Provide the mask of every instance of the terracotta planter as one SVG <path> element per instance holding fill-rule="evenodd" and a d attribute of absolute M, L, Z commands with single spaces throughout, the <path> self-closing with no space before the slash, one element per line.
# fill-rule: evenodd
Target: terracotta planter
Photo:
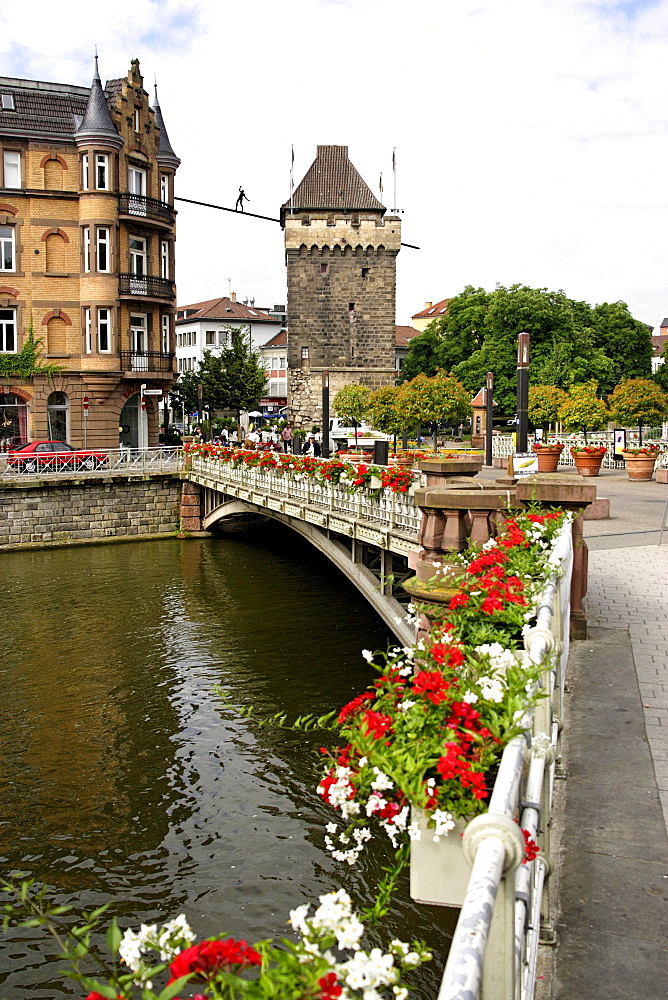
<path fill-rule="evenodd" d="M 534 448 L 533 451 L 537 458 L 538 472 L 552 473 L 557 471 L 558 466 L 563 448 L 551 447 L 543 447 L 539 449 Z"/>
<path fill-rule="evenodd" d="M 598 476 L 604 455 L 602 454 L 594 454 L 583 452 L 571 452 L 578 474 L 585 477 L 593 477 Z"/>
<path fill-rule="evenodd" d="M 657 455 L 643 454 L 636 455 L 626 452 L 622 452 L 629 480 L 634 481 L 648 481 L 652 479 Z"/>

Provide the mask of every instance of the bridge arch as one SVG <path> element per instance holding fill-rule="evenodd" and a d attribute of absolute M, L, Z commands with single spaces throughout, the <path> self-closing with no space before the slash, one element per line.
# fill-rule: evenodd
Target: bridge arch
<path fill-rule="evenodd" d="M 415 629 L 406 621 L 405 610 L 396 598 L 383 592 L 382 586 L 372 570 L 360 562 L 355 561 L 344 544 L 327 534 L 318 526 L 278 511 L 256 505 L 246 500 L 227 499 L 204 515 L 202 522 L 203 530 L 211 530 L 229 520 L 239 521 L 253 516 L 272 519 L 292 529 L 321 552 L 353 583 L 383 620 L 390 630 L 403 645 L 412 645 L 415 640 Z"/>

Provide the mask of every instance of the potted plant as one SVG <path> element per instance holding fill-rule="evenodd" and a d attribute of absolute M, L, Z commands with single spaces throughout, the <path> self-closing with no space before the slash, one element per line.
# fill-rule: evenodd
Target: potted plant
<path fill-rule="evenodd" d="M 584 437 L 584 447 L 587 448 L 587 430 L 601 430 L 606 424 L 608 417 L 608 412 L 604 402 L 597 397 L 596 393 L 598 386 L 597 380 L 591 380 L 582 384 L 572 386 L 566 400 L 559 408 L 558 415 L 567 430 L 582 430 Z M 579 450 L 576 446 L 572 452 L 578 472 L 583 475 L 593 475 L 590 471 L 580 473 L 575 453 Z"/>
<path fill-rule="evenodd" d="M 637 378 L 635 379 L 624 379 L 616 386 L 609 399 L 609 404 L 612 417 L 624 426 L 637 425 L 639 429 L 639 446 L 642 447 L 642 428 L 660 423 L 668 412 L 668 395 L 654 382 L 648 379 Z"/>
<path fill-rule="evenodd" d="M 573 458 L 579 475 L 587 477 L 593 477 L 598 476 L 602 462 L 607 450 L 604 446 L 593 445 L 591 446 L 587 445 L 581 446 L 576 445 L 571 448 L 571 454 Z"/>
<path fill-rule="evenodd" d="M 647 481 L 651 480 L 654 472 L 655 464 L 659 454 L 659 447 L 648 445 L 650 446 L 635 448 L 629 448 L 622 452 L 628 477 L 632 481 Z"/>
<path fill-rule="evenodd" d="M 538 472 L 552 473 L 557 471 L 558 466 L 564 446 L 561 442 L 556 441 L 540 442 L 533 442 L 532 449 L 537 456 Z"/>
<path fill-rule="evenodd" d="M 333 410 L 341 419 L 353 425 L 355 433 L 355 450 L 357 451 L 358 428 L 367 413 L 371 396 L 371 391 L 367 385 L 350 384 L 343 387 L 335 395 L 333 401 Z"/>
<path fill-rule="evenodd" d="M 457 423 L 469 418 L 471 414 L 469 395 L 464 386 L 452 376 L 443 371 L 432 377 L 422 374 L 400 386 L 395 407 L 403 424 L 414 427 L 427 424 L 431 426 L 433 437 L 434 454 L 437 454 L 437 426 L 442 423 L 448 424 Z"/>

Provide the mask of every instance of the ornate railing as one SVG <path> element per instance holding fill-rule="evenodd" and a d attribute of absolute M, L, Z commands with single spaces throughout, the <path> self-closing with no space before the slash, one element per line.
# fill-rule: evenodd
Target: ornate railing
<path fill-rule="evenodd" d="M 173 226 L 175 219 L 175 210 L 169 205 L 157 199 L 129 193 L 121 193 L 119 197 L 119 214 L 146 218 Z"/>
<path fill-rule="evenodd" d="M 176 295 L 174 282 L 169 279 L 154 276 L 119 273 L 119 288 L 120 294 L 164 298 L 172 298 Z"/>
<path fill-rule="evenodd" d="M 475 818 L 463 831 L 463 853 L 472 870 L 444 972 L 439 1000 L 533 1000 L 540 930 L 553 937 L 552 911 L 546 880 L 551 864 L 550 843 L 552 788 L 555 774 L 569 644 L 569 598 L 573 553 L 571 527 L 568 523 L 557 538 L 551 560 L 556 567 L 538 602 L 536 624 L 524 639 L 527 657 L 535 664 L 552 655 L 552 665 L 544 680 L 545 696 L 526 717 L 526 734 L 510 742 L 504 752 L 487 813 Z M 537 858 L 522 865 L 523 852 L 522 836 L 515 820 L 541 845 Z"/>
<path fill-rule="evenodd" d="M 173 372 L 173 365 L 174 355 L 160 352 L 142 351 L 130 351 L 120 351 L 121 366 L 123 371 L 144 372 Z"/>
<path fill-rule="evenodd" d="M 612 432 L 592 432 L 587 435 L 587 445 L 601 445 L 608 450 L 603 459 L 602 467 L 613 469 L 623 467 L 623 460 L 614 458 L 614 441 Z M 556 440 L 564 444 L 564 448 L 559 461 L 559 465 L 574 467 L 575 463 L 570 451 L 571 446 L 585 446 L 583 434 L 571 435 L 562 433 L 549 435 L 549 441 Z M 493 458 L 506 459 L 515 453 L 515 447 L 512 437 L 508 435 L 494 435 L 492 439 L 492 452 Z M 668 467 L 668 448 L 665 443 L 660 444 L 656 438 L 647 438 L 643 434 L 643 444 L 650 440 L 659 445 L 661 452 L 658 462 L 659 467 Z M 637 431 L 627 433 L 627 443 L 629 447 L 639 447 L 638 435 Z M 531 440 L 527 446 L 531 448 Z"/>
<path fill-rule="evenodd" d="M 73 452 L 43 452 L 32 454 L 13 453 L 5 455 L 0 461 L 0 480 L 19 479 L 23 481 L 36 477 L 45 478 L 91 475 L 108 476 L 112 474 L 133 475 L 168 472 L 177 474 L 183 467 L 183 449 L 159 447 L 142 449 L 124 448 L 113 449 L 89 448 Z"/>

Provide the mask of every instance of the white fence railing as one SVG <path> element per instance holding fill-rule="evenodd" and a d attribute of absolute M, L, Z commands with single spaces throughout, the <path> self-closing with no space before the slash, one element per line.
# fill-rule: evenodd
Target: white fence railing
<path fill-rule="evenodd" d="M 607 451 L 603 459 L 602 468 L 619 469 L 623 468 L 623 459 L 616 460 L 613 451 L 614 444 L 612 434 L 608 432 L 587 434 L 587 445 L 602 445 Z M 550 434 L 549 441 L 558 440 L 565 445 L 560 458 L 560 465 L 574 467 L 575 463 L 570 451 L 571 446 L 585 446 L 584 435 Z M 515 453 L 515 447 L 512 437 L 508 435 L 494 435 L 492 439 L 492 458 L 506 459 Z M 665 442 L 643 437 L 643 446 L 650 442 L 659 446 L 660 454 L 657 464 L 660 468 L 668 466 L 668 447 Z M 637 432 L 633 434 L 627 433 L 627 447 L 639 447 Z M 532 442 L 529 442 L 529 450 Z"/>
<path fill-rule="evenodd" d="M 463 833 L 464 856 L 473 867 L 440 987 L 439 1000 L 533 1000 L 535 986 L 537 954 L 541 923 L 548 924 L 551 911 L 547 878 L 550 864 L 550 820 L 557 745 L 562 714 L 569 631 L 569 595 L 573 556 L 571 524 L 558 535 L 553 552 L 557 568 L 545 587 L 538 604 L 536 625 L 524 639 L 529 660 L 537 664 L 550 654 L 554 662 L 546 677 L 546 696 L 527 717 L 527 732 L 506 746 L 491 797 L 489 811 L 470 822 Z M 537 859 L 523 865 L 523 838 L 515 820 L 519 817 L 520 825 L 541 843 Z"/>
<path fill-rule="evenodd" d="M 108 476 L 113 474 L 134 475 L 165 472 L 179 472 L 183 467 L 183 451 L 179 448 L 153 448 L 141 449 L 122 448 L 118 449 L 89 449 L 71 452 L 67 451 L 60 452 L 10 453 L 0 457 L 0 480 L 7 480 L 39 478 L 71 477 L 85 475 Z"/>
<path fill-rule="evenodd" d="M 420 525 L 421 514 L 411 495 L 394 493 L 390 490 L 348 492 L 344 485 L 317 481 L 304 474 L 279 474 L 270 469 L 238 466 L 212 458 L 192 456 L 192 470 L 222 485 L 228 483 L 259 493 L 289 501 L 294 504 L 328 511 L 339 515 L 347 520 L 376 522 L 386 527 L 416 535 Z"/>

